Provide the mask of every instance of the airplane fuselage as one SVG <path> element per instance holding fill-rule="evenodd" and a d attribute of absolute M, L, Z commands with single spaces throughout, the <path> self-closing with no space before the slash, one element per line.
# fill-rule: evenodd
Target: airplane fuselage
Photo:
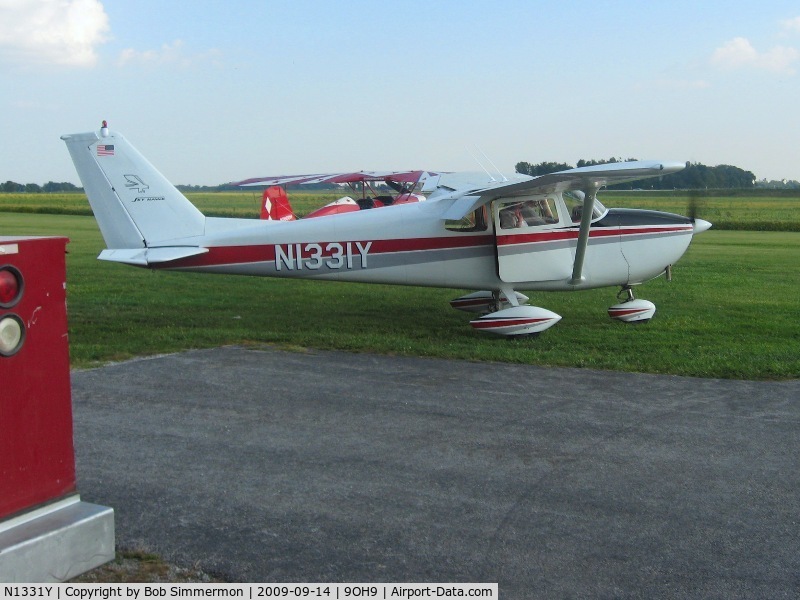
<path fill-rule="evenodd" d="M 173 245 L 188 244 L 209 248 L 205 254 L 151 266 L 156 268 L 277 277 L 287 277 L 470 289 L 497 289 L 505 284 L 521 290 L 573 290 L 615 285 L 636 285 L 657 276 L 682 256 L 692 239 L 693 227 L 688 218 L 661 212 L 618 209 L 609 209 L 603 217 L 593 222 L 583 280 L 575 285 L 569 282 L 580 225 L 562 217 L 558 223 L 502 230 L 497 218 L 488 218 L 483 231 L 450 230 L 440 215 L 448 205 L 435 202 L 423 202 L 293 222 L 207 218 L 204 237 L 169 242 Z"/>

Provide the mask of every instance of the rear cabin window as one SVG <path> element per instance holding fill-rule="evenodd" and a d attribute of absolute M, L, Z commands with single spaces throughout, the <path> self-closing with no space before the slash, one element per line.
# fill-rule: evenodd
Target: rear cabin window
<path fill-rule="evenodd" d="M 486 231 L 488 227 L 487 210 L 485 206 L 482 206 L 459 220 L 445 220 L 445 229 L 458 232 L 467 232 Z"/>
<path fill-rule="evenodd" d="M 498 210 L 500 229 L 513 229 L 538 226 L 557 223 L 559 219 L 557 204 L 553 198 L 547 197 L 532 199 L 524 199 L 511 202 L 503 202 Z"/>

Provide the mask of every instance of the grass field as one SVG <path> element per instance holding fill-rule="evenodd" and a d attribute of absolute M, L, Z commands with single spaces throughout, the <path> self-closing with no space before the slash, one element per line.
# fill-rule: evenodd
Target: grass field
<path fill-rule="evenodd" d="M 71 359 L 76 368 L 137 356 L 228 344 L 274 344 L 287 348 L 318 348 L 633 371 L 723 378 L 776 379 L 800 377 L 800 270 L 796 269 L 800 248 L 800 232 L 709 231 L 698 237 L 676 268 L 672 284 L 660 278 L 641 287 L 637 295 L 655 302 L 658 312 L 648 325 L 632 326 L 610 321 L 605 310 L 616 302 L 614 289 L 532 295 L 531 302 L 562 314 L 562 322 L 536 339 L 505 339 L 475 332 L 468 325 L 469 315 L 450 309 L 448 301 L 464 292 L 454 290 L 161 272 L 138 269 L 95 260 L 104 245 L 93 217 L 10 213 L 0 215 L 0 234 L 64 235 L 71 239 L 67 261 Z"/>

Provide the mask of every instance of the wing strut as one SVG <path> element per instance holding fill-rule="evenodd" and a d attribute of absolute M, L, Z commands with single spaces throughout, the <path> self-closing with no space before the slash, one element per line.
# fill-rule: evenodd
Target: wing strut
<path fill-rule="evenodd" d="M 569 282 L 572 285 L 577 285 L 583 281 L 582 272 L 586 250 L 588 243 L 591 222 L 593 214 L 593 209 L 597 191 L 597 186 L 589 186 L 585 191 L 585 197 L 583 207 L 578 240 L 577 243 L 572 276 Z"/>

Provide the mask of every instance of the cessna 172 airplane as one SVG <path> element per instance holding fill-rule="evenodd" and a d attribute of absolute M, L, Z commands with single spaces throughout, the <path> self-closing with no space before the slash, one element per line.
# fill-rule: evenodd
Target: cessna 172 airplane
<path fill-rule="evenodd" d="M 370 210 L 359 205 L 358 210 L 299 220 L 220 218 L 206 217 L 119 134 L 104 125 L 99 132 L 63 135 L 107 246 L 98 259 L 157 269 L 454 288 L 475 291 L 450 302 L 455 309 L 481 314 L 470 323 L 477 330 L 511 336 L 539 334 L 562 318 L 548 309 L 529 305 L 524 291 L 569 291 L 611 286 L 620 287 L 619 302 L 608 310 L 611 317 L 626 322 L 649 321 L 656 309 L 651 302 L 635 298 L 632 287 L 671 271 L 671 267 L 686 251 L 693 235 L 711 227 L 707 221 L 657 211 L 605 208 L 595 196 L 603 186 L 669 174 L 683 168 L 685 163 L 650 161 L 619 163 L 573 169 L 533 178 L 519 174 L 498 179 L 488 175 L 418 172 L 427 196 Z M 263 178 L 242 183 L 273 185 L 321 178 L 316 175 L 293 178 Z M 394 183 L 411 183 L 408 172 L 396 172 Z M 392 173 L 381 173 L 385 181 L 392 181 Z"/>

